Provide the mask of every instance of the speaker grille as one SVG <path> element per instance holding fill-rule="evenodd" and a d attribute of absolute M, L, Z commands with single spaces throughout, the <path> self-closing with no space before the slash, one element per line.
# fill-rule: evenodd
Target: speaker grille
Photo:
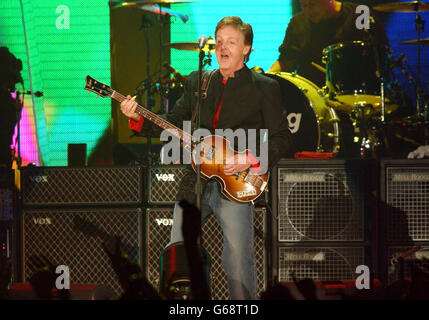
<path fill-rule="evenodd" d="M 358 275 L 355 272 L 357 265 L 365 265 L 365 252 L 364 247 L 278 247 L 279 261 L 279 281 L 293 281 L 292 274 L 293 272 L 297 278 L 310 278 L 314 280 L 326 280 L 353 279 Z"/>
<path fill-rule="evenodd" d="M 106 285 L 112 288 L 117 295 L 122 292 L 120 284 L 108 258 L 101 245 L 103 240 L 111 250 L 114 250 L 115 236 L 121 237 L 122 248 L 128 255 L 131 260 L 140 263 L 140 239 L 141 213 L 140 209 L 101 209 L 97 210 L 23 210 L 23 239 L 24 281 L 28 281 L 35 271 L 35 267 L 29 257 L 35 255 L 44 255 L 54 264 L 68 265 L 70 272 L 70 282 L 74 284 L 84 284 Z"/>
<path fill-rule="evenodd" d="M 13 220 L 13 194 L 11 189 L 4 189 L 0 188 L 0 221 L 4 220 L 7 221 Z"/>
<path fill-rule="evenodd" d="M 162 166 L 158 166 L 149 168 L 149 196 L 148 203 L 154 205 L 174 205 L 175 201 L 177 201 L 177 195 L 179 191 L 179 184 L 182 179 L 185 175 L 187 166 L 183 165 L 166 165 Z"/>
<path fill-rule="evenodd" d="M 426 164 L 426 167 L 421 166 L 411 167 L 397 167 L 393 166 L 386 169 L 386 198 L 389 209 L 387 217 L 388 224 L 387 233 L 387 237 L 389 241 L 429 241 L 429 169 Z"/>
<path fill-rule="evenodd" d="M 6 169 L 0 167 L 0 220 L 6 221 L 13 220 L 13 180 L 14 174 L 13 176 L 13 171 Z"/>
<path fill-rule="evenodd" d="M 60 167 L 31 167 L 23 169 L 23 205 L 28 206 L 90 205 L 120 205 L 137 205 L 141 203 L 143 198 L 142 193 L 142 167 L 101 167 L 97 168 L 87 167 L 78 168 Z"/>
<path fill-rule="evenodd" d="M 359 194 L 360 186 L 359 171 L 346 173 L 345 169 L 338 168 L 295 168 L 278 168 L 278 208 L 279 212 L 278 227 L 278 241 L 282 242 L 313 241 L 364 241 L 364 236 L 362 204 L 363 200 Z"/>
<path fill-rule="evenodd" d="M 159 288 L 160 283 L 160 258 L 164 249 L 169 242 L 173 219 L 173 208 L 152 208 L 147 211 L 146 221 L 147 247 L 147 251 L 145 256 L 147 260 L 146 268 L 146 274 L 149 281 L 154 287 Z M 201 244 L 206 250 L 211 260 L 210 281 L 212 299 L 217 300 L 225 300 L 229 298 L 226 275 L 221 263 L 223 245 L 222 231 L 213 213 L 206 220 L 202 226 Z M 266 280 L 266 252 L 265 248 L 266 242 L 265 232 L 266 228 L 266 217 L 265 208 L 255 208 L 255 215 L 254 223 L 255 233 L 255 253 L 257 273 L 258 289 L 259 293 L 265 290 Z"/>
<path fill-rule="evenodd" d="M 427 274 L 429 273 L 429 243 L 425 244 L 427 245 L 422 245 L 421 249 L 408 257 L 404 258 L 404 270 L 403 270 L 405 279 L 411 277 L 411 270 L 412 266 L 420 269 Z M 389 264 L 387 269 L 388 275 L 388 285 L 400 279 L 401 277 L 400 267 L 399 262 L 393 265 Z M 404 253 L 410 250 L 414 246 L 392 246 L 388 248 L 388 261 L 400 254 Z"/>

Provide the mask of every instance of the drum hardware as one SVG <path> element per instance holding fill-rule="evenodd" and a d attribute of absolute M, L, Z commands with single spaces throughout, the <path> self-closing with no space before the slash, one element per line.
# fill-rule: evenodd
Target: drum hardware
<path fill-rule="evenodd" d="M 379 5 L 373 7 L 374 10 L 382 12 L 406 12 L 425 11 L 429 11 L 429 3 L 427 3 L 419 1 L 412 1 L 410 2 L 388 3 L 383 4 Z"/>
<path fill-rule="evenodd" d="M 425 39 L 421 39 L 421 34 L 424 30 L 425 20 L 422 19 L 419 12 L 425 11 L 429 11 L 429 3 L 418 1 L 412 1 L 410 2 L 392 3 L 388 3 L 376 6 L 372 9 L 383 12 L 414 12 L 415 16 L 415 23 L 417 35 L 417 39 L 415 40 L 405 41 L 407 42 L 403 44 L 417 44 L 417 78 L 416 85 L 417 83 L 416 98 L 416 113 L 421 116 L 424 116 L 427 120 L 428 112 L 428 108 L 427 104 L 424 100 L 424 94 L 422 89 L 421 78 L 421 47 L 424 43 L 428 43 L 429 40 Z"/>
<path fill-rule="evenodd" d="M 326 69 L 321 66 L 318 64 L 314 62 L 311 62 L 311 63 L 314 67 L 320 71 L 325 74 L 326 73 Z"/>
<path fill-rule="evenodd" d="M 185 14 L 183 14 L 179 12 L 166 7 L 161 7 L 161 5 L 159 5 L 165 3 L 163 2 L 159 3 L 155 1 L 151 2 L 124 2 L 114 5 L 113 8 L 128 7 L 133 7 L 137 8 L 157 14 L 165 16 L 173 16 L 179 18 L 185 23 L 189 20 L 189 16 Z"/>
<path fill-rule="evenodd" d="M 386 121 L 384 125 L 379 127 L 379 135 L 382 135 L 385 140 L 386 149 L 385 151 L 391 156 L 405 156 L 417 147 L 421 145 L 425 145 L 429 143 L 429 121 L 425 120 L 425 118 L 419 115 L 415 115 L 402 118 L 403 119 Z"/>
<path fill-rule="evenodd" d="M 168 48 L 171 48 L 179 50 L 194 51 L 199 52 L 200 50 L 198 46 L 198 42 L 178 42 L 176 43 L 165 43 L 164 46 Z M 216 42 L 215 41 L 212 37 L 209 37 L 209 38 L 206 45 L 204 46 L 203 51 L 207 53 L 209 52 L 211 53 L 215 51 Z"/>
<path fill-rule="evenodd" d="M 289 126 L 294 138 L 297 149 L 296 152 L 303 151 L 332 152 L 337 155 L 339 148 L 339 120 L 334 109 L 326 104 L 323 95 L 323 90 L 310 81 L 294 73 L 278 72 L 271 73 L 267 71 L 264 75 L 276 80 L 280 86 L 282 97 L 282 103 L 289 122 Z"/>
<path fill-rule="evenodd" d="M 117 1 L 110 1 L 109 4 L 113 10 L 125 7 L 132 7 L 137 8 L 157 14 L 160 26 L 159 39 L 160 56 L 159 59 L 160 63 L 158 73 L 160 76 L 162 71 L 162 35 L 165 33 L 161 30 L 171 22 L 167 19 L 171 16 L 179 17 L 185 24 L 188 19 L 188 16 L 162 6 L 165 5 L 175 3 L 184 3 L 193 2 L 195 1 L 179 0 L 142 0 L 138 1 L 129 2 Z M 142 17 L 142 23 L 140 29 L 145 29 L 145 37 L 147 53 L 146 56 L 146 79 L 140 83 L 135 90 L 135 97 L 139 104 L 143 104 L 142 99 L 145 94 L 145 102 L 144 104 L 147 109 L 152 110 L 156 103 L 154 97 L 154 93 L 159 92 L 157 93 L 163 92 L 161 76 L 157 82 L 152 81 L 152 76 L 150 69 L 150 54 L 151 50 L 150 43 L 150 30 L 152 27 L 152 21 L 143 14 Z M 153 155 L 151 149 L 152 137 L 147 137 L 147 144 L 148 150 L 147 155 L 144 159 L 148 165 L 152 165 L 154 162 Z M 160 93 L 160 113 L 165 113 L 168 109 L 168 99 L 167 101 L 167 105 L 164 105 L 164 95 Z"/>
<path fill-rule="evenodd" d="M 415 45 L 420 43 L 420 44 L 429 46 L 429 38 L 424 38 L 426 39 L 422 39 L 418 40 L 418 39 L 413 40 L 409 40 L 399 43 L 402 45 L 407 45 L 412 44 L 410 45 Z"/>
<path fill-rule="evenodd" d="M 365 104 L 372 104 L 375 111 L 383 111 L 383 103 L 390 103 L 389 99 L 384 97 L 385 85 L 389 80 L 385 75 L 389 73 L 390 50 L 387 46 L 361 41 L 350 41 L 331 45 L 323 49 L 323 62 L 326 66 L 326 89 L 331 99 L 343 103 L 340 107 L 341 111 L 350 113 L 355 106 Z"/>
<path fill-rule="evenodd" d="M 182 0 L 137 0 L 135 1 L 130 2 L 118 1 L 109 1 L 109 5 L 114 9 L 124 7 L 140 7 L 144 5 L 151 5 L 155 4 L 159 5 L 164 4 L 166 5 L 171 4 L 192 3 L 196 1 Z"/>

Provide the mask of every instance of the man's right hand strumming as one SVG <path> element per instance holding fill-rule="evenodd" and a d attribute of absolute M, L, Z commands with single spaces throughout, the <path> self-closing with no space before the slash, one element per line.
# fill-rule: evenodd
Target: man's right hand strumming
<path fill-rule="evenodd" d="M 120 106 L 122 113 L 129 118 L 135 120 L 135 121 L 139 121 L 140 120 L 140 116 L 136 111 L 136 109 L 138 105 L 136 101 L 129 95 L 128 95 L 125 100 L 123 100 Z"/>

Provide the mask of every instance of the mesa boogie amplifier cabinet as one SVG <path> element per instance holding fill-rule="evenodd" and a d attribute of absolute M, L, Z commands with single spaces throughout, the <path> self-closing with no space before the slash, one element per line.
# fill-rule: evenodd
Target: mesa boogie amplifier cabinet
<path fill-rule="evenodd" d="M 375 192 L 377 187 L 375 180 L 377 176 L 377 167 L 375 161 L 351 160 L 281 160 L 273 171 L 272 189 L 278 191 L 272 193 L 272 203 L 277 213 L 273 219 L 273 275 L 279 282 L 292 281 L 293 276 L 318 280 L 354 279 L 357 275 L 355 271 L 358 265 L 368 265 L 373 273 L 377 272 L 373 259 L 376 253 L 376 223 L 377 217 Z"/>

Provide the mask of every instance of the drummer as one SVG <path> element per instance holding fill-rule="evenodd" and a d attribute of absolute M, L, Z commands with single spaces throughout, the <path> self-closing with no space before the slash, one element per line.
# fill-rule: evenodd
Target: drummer
<path fill-rule="evenodd" d="M 279 48 L 280 55 L 277 61 L 275 61 L 268 72 L 276 72 L 280 71 L 291 72 L 295 72 L 313 82 L 320 87 L 325 86 L 325 75 L 315 64 L 322 66 L 322 53 L 323 49 L 333 44 L 341 42 L 358 40 L 369 41 L 370 34 L 375 35 L 375 38 L 378 43 L 388 45 L 388 40 L 382 25 L 375 21 L 375 25 L 371 25 L 370 32 L 357 29 L 356 25 L 356 21 L 360 14 L 356 14 L 356 7 L 359 5 L 348 2 L 342 2 L 331 0 L 300 0 L 302 11 L 294 16 L 289 22 L 283 42 Z"/>

